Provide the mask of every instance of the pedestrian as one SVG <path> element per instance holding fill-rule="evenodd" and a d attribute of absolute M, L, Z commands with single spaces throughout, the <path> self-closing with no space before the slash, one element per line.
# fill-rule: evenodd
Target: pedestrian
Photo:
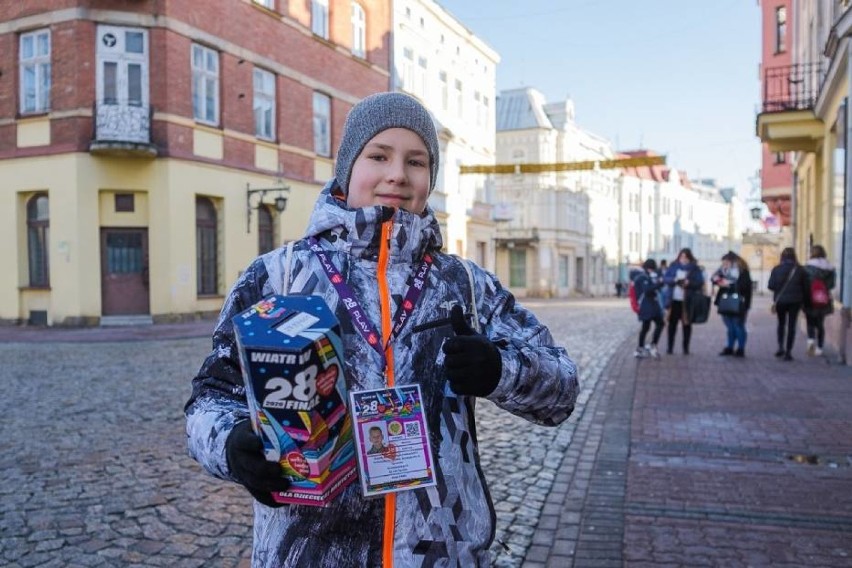
<path fill-rule="evenodd" d="M 346 118 L 335 165 L 335 176 L 320 193 L 305 236 L 293 245 L 290 256 L 283 246 L 256 259 L 238 279 L 225 301 L 213 338 L 213 348 L 193 381 L 193 392 L 185 407 L 189 452 L 211 475 L 244 485 L 255 499 L 252 566 L 374 566 L 489 565 L 495 515 L 479 460 L 474 415 L 476 397 L 486 398 L 500 407 L 539 425 L 557 426 L 571 415 L 578 393 L 577 366 L 533 313 L 522 307 L 496 277 L 474 264 L 444 253 L 438 220 L 426 201 L 436 183 L 440 147 L 431 115 L 415 98 L 399 93 L 381 93 L 367 97 L 353 107 Z M 272 293 L 322 296 L 341 322 L 346 384 L 349 392 L 398 385 L 420 384 L 437 486 L 405 490 L 376 499 L 364 499 L 359 483 L 352 483 L 326 507 L 278 505 L 268 493 L 287 489 L 278 464 L 265 461 L 259 440 L 251 430 L 231 318 Z M 349 310 L 356 304 L 367 319 L 354 326 Z M 414 275 L 425 274 L 422 288 L 415 285 Z M 372 323 L 373 335 L 362 329 Z M 383 337 L 378 345 L 368 339 Z"/>
<path fill-rule="evenodd" d="M 616 295 L 617 299 L 621 297 L 623 288 L 623 284 L 621 280 L 617 280 L 615 284 Z"/>
<path fill-rule="evenodd" d="M 667 354 L 672 354 L 678 323 L 682 325 L 682 348 L 684 356 L 689 354 L 692 327 L 691 314 L 693 299 L 696 294 L 700 294 L 705 282 L 703 272 L 691 250 L 683 247 L 679 252 L 677 257 L 668 268 L 664 276 L 664 281 L 668 288 L 668 333 Z"/>
<path fill-rule="evenodd" d="M 798 262 L 793 248 L 787 247 L 782 250 L 780 257 L 780 263 L 771 270 L 767 288 L 773 291 L 773 308 L 777 317 L 777 340 L 778 348 L 774 355 L 787 361 L 792 361 L 792 350 L 795 340 L 797 316 L 804 305 L 809 303 L 809 286 L 807 273 Z"/>
<path fill-rule="evenodd" d="M 662 299 L 661 291 L 664 285 L 662 278 L 657 271 L 657 265 L 655 259 L 647 259 L 642 266 L 642 270 L 636 272 L 632 279 L 639 305 L 638 319 L 642 322 L 638 340 L 638 346 L 633 356 L 640 358 L 648 356 L 659 359 L 659 353 L 657 345 L 664 326 Z M 645 343 L 652 322 L 655 325 L 650 345 Z"/>
<path fill-rule="evenodd" d="M 752 294 L 752 283 L 748 265 L 744 259 L 733 251 L 729 251 L 721 259 L 721 265 L 710 279 L 718 288 L 715 301 L 727 331 L 727 343 L 719 355 L 726 356 L 744 357 L 747 338 L 746 319 L 751 306 Z M 730 306 L 737 306 L 733 310 Z"/>
<path fill-rule="evenodd" d="M 833 312 L 833 301 L 830 293 L 836 282 L 836 271 L 833 265 L 826 259 L 826 251 L 822 245 L 813 245 L 811 249 L 810 257 L 803 268 L 808 276 L 811 302 L 804 309 L 807 326 L 807 352 L 809 356 L 819 356 L 823 353 L 825 334 L 824 324 L 825 318 Z"/>

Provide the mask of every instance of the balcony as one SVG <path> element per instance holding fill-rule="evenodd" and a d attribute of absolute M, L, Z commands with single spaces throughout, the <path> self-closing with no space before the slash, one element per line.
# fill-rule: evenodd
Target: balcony
<path fill-rule="evenodd" d="M 763 110 L 757 117 L 756 126 L 757 134 L 763 143 L 767 143 L 771 152 L 801 151 L 814 152 L 824 135 L 824 125 L 821 119 L 816 116 L 814 110 L 824 75 L 822 65 L 818 63 L 809 63 L 767 68 L 764 75 Z"/>
<path fill-rule="evenodd" d="M 153 109 L 150 105 L 130 104 L 119 102 L 107 102 L 101 101 L 94 104 L 94 119 L 93 138 L 89 146 L 89 150 L 92 154 L 99 155 L 122 157 L 141 157 L 152 158 L 157 156 L 157 149 L 151 142 L 151 126 Z"/>

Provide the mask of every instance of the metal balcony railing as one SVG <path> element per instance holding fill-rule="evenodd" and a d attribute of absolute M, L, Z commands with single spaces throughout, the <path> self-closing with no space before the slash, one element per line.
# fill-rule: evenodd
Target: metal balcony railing
<path fill-rule="evenodd" d="M 93 141 L 98 142 L 118 142 L 138 144 L 151 144 L 151 121 L 153 113 L 153 107 L 149 105 L 144 105 L 118 101 L 95 101 L 94 106 L 94 126 Z"/>
<path fill-rule="evenodd" d="M 792 65 L 766 68 L 764 75 L 763 113 L 813 109 L 819 93 L 824 74 L 822 63 L 806 63 Z"/>

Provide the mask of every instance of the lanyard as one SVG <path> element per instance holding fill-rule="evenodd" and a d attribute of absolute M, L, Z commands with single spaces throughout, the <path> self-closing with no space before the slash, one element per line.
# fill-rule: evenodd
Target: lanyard
<path fill-rule="evenodd" d="M 425 253 L 419 267 L 409 279 L 409 286 L 401 304 L 396 312 L 388 344 L 383 347 L 380 340 L 380 335 L 357 300 L 352 290 L 346 283 L 343 277 L 313 236 L 308 241 L 312 252 L 316 255 L 331 283 L 335 288 L 342 302 L 349 313 L 352 323 L 369 345 L 373 347 L 386 365 L 386 359 L 384 351 L 393 339 L 398 336 L 405 323 L 410 317 L 420 296 L 433 262 L 431 255 Z"/>

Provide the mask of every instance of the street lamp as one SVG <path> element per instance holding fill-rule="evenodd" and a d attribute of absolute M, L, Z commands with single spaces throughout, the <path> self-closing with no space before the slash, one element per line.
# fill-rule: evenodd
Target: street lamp
<path fill-rule="evenodd" d="M 277 193 L 273 203 L 276 210 L 280 213 L 286 209 L 288 196 L 291 187 L 284 185 L 280 178 L 278 181 L 279 187 L 265 188 L 258 188 L 252 189 L 247 182 L 246 186 L 247 212 L 247 233 L 250 233 L 251 221 L 251 213 L 253 209 L 258 209 L 264 205 L 264 197 L 267 193 L 272 192 Z M 252 206 L 253 196 L 258 195 L 257 203 Z"/>

